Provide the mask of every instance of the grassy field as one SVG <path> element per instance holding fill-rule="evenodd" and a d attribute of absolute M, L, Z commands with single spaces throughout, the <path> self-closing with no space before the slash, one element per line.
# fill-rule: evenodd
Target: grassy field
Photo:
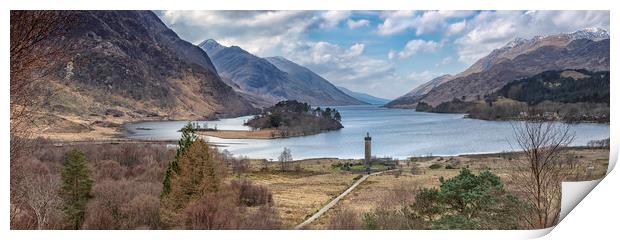
<path fill-rule="evenodd" d="M 243 177 L 268 187 L 272 191 L 276 209 L 277 209 L 285 228 L 292 228 L 321 208 L 325 204 L 338 195 L 352 184 L 357 174 L 341 171 L 331 165 L 342 160 L 335 159 L 309 159 L 289 163 L 290 171 L 281 171 L 281 164 L 278 162 L 268 162 L 261 160 L 250 160 L 248 171 L 236 177 Z"/>
<path fill-rule="evenodd" d="M 333 208 L 315 222 L 308 227 L 314 229 L 325 229 L 332 216 L 339 211 L 352 210 L 361 215 L 380 206 L 384 207 L 393 205 L 397 207 L 412 201 L 416 189 L 426 187 L 438 187 L 440 177 L 448 178 L 458 175 L 461 168 L 468 168 L 476 172 L 488 169 L 496 174 L 505 181 L 507 189 L 510 190 L 509 174 L 512 170 L 511 159 L 519 156 L 513 153 L 465 155 L 449 157 L 421 157 L 399 162 L 401 171 L 393 172 L 370 177 Z M 354 182 L 359 173 L 341 171 L 338 163 L 347 162 L 356 163 L 360 160 L 342 160 L 326 158 L 295 161 L 288 164 L 289 171 L 282 172 L 280 162 L 266 162 L 262 160 L 250 160 L 248 171 L 236 177 L 244 177 L 269 187 L 272 191 L 276 208 L 287 228 L 291 228 L 313 214 L 324 205 L 343 191 Z M 569 152 L 580 162 L 574 169 L 574 180 L 586 180 L 602 178 L 607 170 L 609 151 L 605 149 L 572 148 Z"/>
<path fill-rule="evenodd" d="M 341 211 L 353 211 L 361 217 L 364 213 L 369 212 L 378 207 L 398 207 L 413 201 L 415 190 L 420 188 L 439 187 L 439 181 L 440 177 L 447 178 L 457 176 L 461 168 L 468 168 L 476 172 L 487 169 L 497 174 L 505 183 L 508 190 L 512 190 L 509 178 L 513 167 L 509 162 L 510 158 L 519 157 L 515 154 L 505 153 L 493 154 L 464 155 L 451 157 L 432 157 L 414 158 L 409 161 L 401 161 L 402 172 L 385 174 L 370 177 L 355 190 L 317 221 L 311 224 L 309 228 L 318 229 L 326 229 L 331 217 Z M 598 179 L 604 176 L 607 170 L 608 164 L 609 150 L 603 149 L 572 148 L 569 152 L 579 159 L 579 164 L 574 167 L 574 175 L 571 180 L 576 180 L 580 181 Z M 431 165 L 439 165 L 439 168 L 431 169 Z"/>

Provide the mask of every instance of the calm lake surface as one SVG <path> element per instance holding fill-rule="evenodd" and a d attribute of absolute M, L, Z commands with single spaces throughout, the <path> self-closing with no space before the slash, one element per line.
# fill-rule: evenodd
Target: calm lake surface
<path fill-rule="evenodd" d="M 277 159 L 284 147 L 290 148 L 294 159 L 326 157 L 349 158 L 364 158 L 364 137 L 368 131 L 372 138 L 372 154 L 379 157 L 388 156 L 403 159 L 411 156 L 432 155 L 455 155 L 469 153 L 479 153 L 509 151 L 514 150 L 511 146 L 513 131 L 510 123 L 503 121 L 488 121 L 464 118 L 464 114 L 442 114 L 418 112 L 408 109 L 390 109 L 372 105 L 335 107 L 342 115 L 343 129 L 310 136 L 268 140 L 250 139 L 223 139 L 212 137 L 205 137 L 209 142 L 217 144 L 237 156 L 247 156 L 253 158 Z M 188 121 L 162 121 L 158 122 L 144 122 L 125 124 L 127 137 L 137 139 L 164 140 L 176 140 L 180 138 L 179 130 Z M 582 123 L 571 125 L 576 137 L 572 145 L 586 145 L 588 141 L 609 138 L 609 125 L 605 124 Z M 252 116 L 213 121 L 193 121 L 201 125 L 206 123 L 211 127 L 217 126 L 219 130 L 250 130 L 242 124 Z"/>

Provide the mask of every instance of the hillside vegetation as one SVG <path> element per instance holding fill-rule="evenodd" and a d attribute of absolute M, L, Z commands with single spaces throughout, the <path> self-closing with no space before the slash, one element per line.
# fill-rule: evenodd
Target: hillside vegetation
<path fill-rule="evenodd" d="M 468 113 L 468 117 L 489 120 L 506 120 L 510 119 L 539 118 L 550 120 L 560 120 L 568 122 L 609 122 L 610 84 L 610 71 L 603 71 L 593 72 L 585 70 L 564 70 L 562 71 L 548 71 L 526 78 L 509 83 L 492 94 L 476 101 L 468 102 L 456 98 L 449 102 L 442 103 L 434 107 L 424 102 L 419 102 L 415 110 L 420 111 L 442 113 Z"/>

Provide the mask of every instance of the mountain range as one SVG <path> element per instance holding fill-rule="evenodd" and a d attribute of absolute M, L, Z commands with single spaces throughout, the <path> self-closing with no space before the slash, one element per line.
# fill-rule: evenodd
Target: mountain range
<path fill-rule="evenodd" d="M 356 105 L 365 103 L 344 93 L 322 77 L 308 69 L 282 57 L 274 57 L 262 58 L 254 55 L 237 46 L 225 47 L 212 39 L 208 39 L 197 45 L 207 53 L 212 60 L 220 76 L 228 81 L 240 94 L 245 95 L 258 107 L 265 107 L 283 100 L 296 100 L 314 105 Z"/>
<path fill-rule="evenodd" d="M 609 35 L 606 30 L 597 28 L 588 28 L 570 33 L 558 34 L 543 37 L 539 36 L 529 39 L 518 38 L 508 43 L 504 47 L 494 50 L 486 56 L 480 59 L 464 71 L 455 75 L 447 75 L 441 76 L 419 86 L 408 93 L 385 105 L 388 107 L 403 108 L 415 108 L 418 102 L 424 102 L 433 106 L 457 98 L 467 101 L 472 101 L 480 99 L 512 81 L 535 75 L 544 71 L 568 69 L 585 69 L 593 71 L 609 70 Z"/>
<path fill-rule="evenodd" d="M 225 47 L 212 40 L 207 40 L 197 46 L 182 39 L 151 11 L 67 11 L 75 20 L 59 40 L 70 47 L 67 58 L 60 58 L 50 63 L 53 72 L 49 76 L 49 91 L 54 93 L 41 113 L 48 117 L 42 122 L 42 126 L 50 131 L 68 131 L 70 125 L 80 131 L 87 130 L 98 124 L 106 125 L 148 119 L 204 119 L 239 116 L 257 113 L 263 108 L 282 100 L 296 100 L 315 105 L 350 105 L 367 103 L 348 95 L 317 74 L 306 68 L 282 57 L 259 58 L 236 46 Z"/>
<path fill-rule="evenodd" d="M 86 117 L 112 115 L 134 119 L 153 117 L 177 119 L 202 119 L 206 118 L 244 115 L 258 111 L 251 103 L 235 92 L 233 88 L 222 81 L 207 54 L 198 47 L 181 39 L 170 29 L 152 11 L 71 11 L 77 21 L 63 37 L 62 41 L 66 41 L 73 48 L 70 58 L 65 62 L 60 60 L 54 63 L 57 70 L 50 80 L 50 86 L 56 94 L 47 107 L 53 113 L 61 115 L 75 115 Z"/>

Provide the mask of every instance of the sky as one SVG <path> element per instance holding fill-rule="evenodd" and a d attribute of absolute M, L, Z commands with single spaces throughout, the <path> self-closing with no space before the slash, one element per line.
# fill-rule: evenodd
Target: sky
<path fill-rule="evenodd" d="M 478 59 L 518 37 L 525 38 L 570 32 L 589 27 L 597 27 L 609 30 L 609 11 L 178 11 L 155 11 L 165 24 L 176 32 L 182 39 L 197 44 L 207 39 L 214 39 L 224 46 L 238 46 L 260 57 L 282 56 L 308 68 L 320 75 L 335 85 L 389 99 L 397 98 L 419 85 L 444 74 L 455 74 L 464 70 Z"/>

